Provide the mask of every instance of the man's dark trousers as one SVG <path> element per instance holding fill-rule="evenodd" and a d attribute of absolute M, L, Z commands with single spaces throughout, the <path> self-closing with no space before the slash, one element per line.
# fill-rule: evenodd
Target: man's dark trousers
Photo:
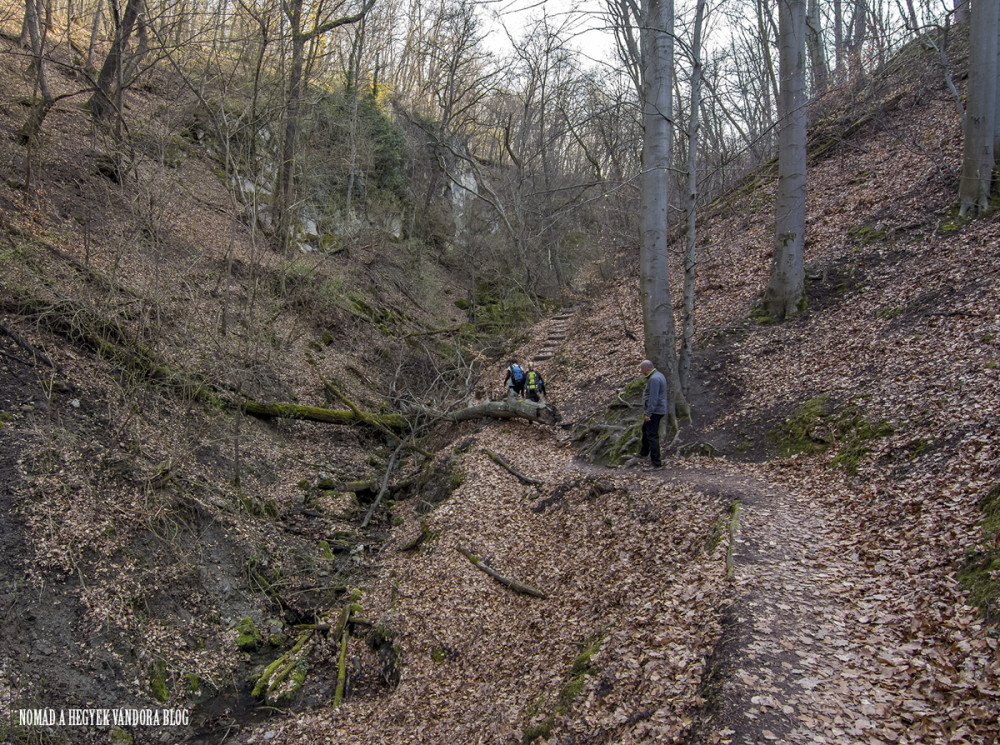
<path fill-rule="evenodd" d="M 642 457 L 649 455 L 653 466 L 661 466 L 661 456 L 659 438 L 659 429 L 663 414 L 653 414 L 649 416 L 649 420 L 643 422 L 641 430 L 642 433 L 639 456 Z"/>

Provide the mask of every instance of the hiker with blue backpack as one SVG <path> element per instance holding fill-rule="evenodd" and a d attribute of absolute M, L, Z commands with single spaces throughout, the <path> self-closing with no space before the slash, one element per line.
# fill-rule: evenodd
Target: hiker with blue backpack
<path fill-rule="evenodd" d="M 516 360 L 511 359 L 504 379 L 504 383 L 508 388 L 508 395 L 514 395 L 520 398 L 524 398 L 524 389 L 526 376 L 523 370 L 519 365 Z"/>

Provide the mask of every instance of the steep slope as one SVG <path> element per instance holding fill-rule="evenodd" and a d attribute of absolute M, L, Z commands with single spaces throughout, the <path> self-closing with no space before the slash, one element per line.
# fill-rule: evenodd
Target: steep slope
<path fill-rule="evenodd" d="M 932 66 L 907 69 L 908 82 L 873 97 L 889 104 L 859 129 L 850 108 L 829 115 L 849 137 L 811 164 L 809 218 L 810 299 L 807 312 L 777 327 L 753 312 L 768 266 L 771 195 L 766 177 L 706 218 L 698 300 L 700 333 L 693 424 L 682 431 L 678 445 L 710 443 L 725 459 L 671 457 L 664 473 L 609 469 L 576 460 L 570 429 L 612 405 L 627 406 L 641 353 L 635 273 L 593 285 L 552 350 L 548 323 L 538 324 L 515 354 L 538 361 L 565 427 L 552 429 L 516 422 L 442 426 L 422 445 L 436 452 L 427 482 L 409 465 L 368 534 L 357 527 L 394 444 L 358 429 L 250 421 L 149 380 L 95 350 L 89 326 L 48 319 L 115 318 L 102 338 L 142 339 L 173 366 L 271 395 L 324 404 L 323 389 L 305 350 L 358 401 L 370 404 L 405 363 L 362 306 L 324 305 L 324 263 L 284 266 L 211 209 L 187 212 L 191 231 L 215 228 L 221 237 L 181 252 L 175 241 L 100 245 L 82 225 L 20 211 L 10 172 L 1 193 L 7 235 L 5 287 L 22 293 L 1 320 L 18 338 L 2 335 L 2 504 L 2 606 L 8 626 L 35 632 L 3 636 L 0 698 L 6 706 L 192 706 L 195 720 L 186 727 L 127 727 L 135 741 L 343 742 L 990 742 L 997 738 L 998 670 L 995 615 L 980 620 L 959 575 L 995 592 L 996 506 L 1000 436 L 997 217 L 959 225 L 951 217 L 961 138 L 953 102 Z M 306 674 L 296 698 L 252 710 L 251 684 L 304 633 L 307 647 L 288 675 Z M 390 288 L 382 307 L 409 307 L 410 287 L 373 250 L 354 257 L 356 276 Z M 107 742 L 109 729 L 14 728 L 2 736 Z M 546 598 L 516 595 L 454 549 L 460 545 L 501 575 L 537 586 Z M 202 161 L 193 157 L 182 167 L 201 170 L 199 205 L 225 198 Z M 225 308 L 242 309 L 257 290 L 264 298 L 219 335 Z M 332 634 L 341 609 L 358 603 L 348 636 Z M 340 659 L 350 677 L 344 703 L 332 706 Z M 542 484 L 524 484 L 490 458 L 490 450 Z M 242 617 L 254 619 L 262 639 L 239 639 Z M 44 349 L 59 374 L 32 355 Z M 263 291 L 290 282 L 292 294 Z"/>

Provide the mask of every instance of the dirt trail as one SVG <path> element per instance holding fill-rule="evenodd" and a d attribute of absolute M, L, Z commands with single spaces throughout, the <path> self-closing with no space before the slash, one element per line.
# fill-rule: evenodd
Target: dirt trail
<path fill-rule="evenodd" d="M 828 559 L 837 553 L 837 544 L 817 507 L 804 498 L 740 472 L 739 467 L 680 467 L 676 464 L 663 472 L 663 479 L 687 483 L 723 500 L 739 502 L 738 525 L 732 545 L 733 593 L 723 612 L 723 635 L 712 658 L 705 689 L 707 701 L 701 724 L 690 741 L 700 743 L 826 742 L 823 735 L 859 734 L 865 713 L 856 709 L 858 703 L 840 684 L 851 644 L 844 619 L 851 614 L 839 594 L 857 567 L 835 566 Z"/>

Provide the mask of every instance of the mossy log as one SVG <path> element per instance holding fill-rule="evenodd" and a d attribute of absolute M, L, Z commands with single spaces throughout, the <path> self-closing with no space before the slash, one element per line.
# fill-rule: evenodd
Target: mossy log
<path fill-rule="evenodd" d="M 15 331 L 0 323 L 0 334 L 6 335 L 15 343 L 29 354 L 34 359 L 38 359 L 50 368 L 58 372 L 58 368 L 46 354 L 32 345 L 23 337 Z"/>
<path fill-rule="evenodd" d="M 333 627 L 332 634 L 335 639 L 339 639 L 340 648 L 338 658 L 338 674 L 333 703 L 333 708 L 338 707 L 343 700 L 345 694 L 347 673 L 346 668 L 347 649 L 349 638 L 349 631 L 348 626 L 352 621 L 354 614 L 361 612 L 361 606 L 354 602 L 347 602 L 337 622 Z"/>
<path fill-rule="evenodd" d="M 348 642 L 349 636 L 346 628 L 341 635 L 340 644 L 340 651 L 338 659 L 338 674 L 333 703 L 333 708 L 337 707 L 342 703 L 344 696 L 346 684 L 346 662 Z"/>
<path fill-rule="evenodd" d="M 460 545 L 454 547 L 473 564 L 478 569 L 491 577 L 501 584 L 520 594 L 525 594 L 537 598 L 546 599 L 547 595 L 536 588 L 516 580 L 505 577 L 494 570 L 479 558 Z"/>
<path fill-rule="evenodd" d="M 298 664 L 305 655 L 300 653 L 308 641 L 312 638 L 314 631 L 310 630 L 301 635 L 292 649 L 279 657 L 269 665 L 259 679 L 252 691 L 253 697 L 266 697 L 277 689 L 288 675 Z"/>
<path fill-rule="evenodd" d="M 345 395 L 341 389 L 327 378 L 322 372 L 318 364 L 312 355 L 308 355 L 308 361 L 314 368 L 327 390 L 344 402 L 355 416 L 370 426 L 381 431 L 397 442 L 400 438 L 392 429 L 403 429 L 407 423 L 400 417 L 396 417 L 402 421 L 402 425 L 398 426 L 383 422 L 381 417 L 361 410 L 352 400 Z M 417 446 L 408 438 L 406 442 L 408 447 L 428 457 L 433 457 L 433 454 Z"/>
<path fill-rule="evenodd" d="M 497 418 L 502 419 L 521 418 L 552 425 L 556 424 L 559 420 L 558 414 L 553 407 L 543 404 L 510 397 L 501 401 L 489 401 L 450 412 L 444 416 L 446 420 L 457 422 L 480 418 Z"/>
<path fill-rule="evenodd" d="M 402 430 L 407 428 L 406 420 L 402 417 L 394 414 L 381 415 L 368 413 L 361 417 L 351 410 L 335 410 L 317 407 L 286 403 L 261 403 L 248 400 L 242 407 L 246 413 L 259 418 L 283 418 L 349 425 L 362 423 L 375 424 L 382 428 Z"/>
<path fill-rule="evenodd" d="M 79 304 L 69 301 L 48 305 L 22 298 L 18 303 L 11 305 L 19 314 L 33 314 L 44 328 L 90 349 L 121 370 L 128 371 L 147 381 L 159 384 L 192 400 L 227 408 L 238 408 L 246 413 L 259 418 L 286 418 L 349 425 L 365 424 L 384 431 L 391 430 L 403 431 L 409 428 L 405 418 L 396 414 L 372 414 L 353 407 L 350 411 L 328 409 L 287 403 L 262 403 L 251 400 L 241 404 L 233 400 L 229 391 L 238 392 L 224 385 L 213 382 L 172 366 L 144 342 L 140 335 L 127 327 L 123 319 L 113 315 L 103 317 Z M 0 302 L 0 309 L 7 309 L 8 303 Z"/>

